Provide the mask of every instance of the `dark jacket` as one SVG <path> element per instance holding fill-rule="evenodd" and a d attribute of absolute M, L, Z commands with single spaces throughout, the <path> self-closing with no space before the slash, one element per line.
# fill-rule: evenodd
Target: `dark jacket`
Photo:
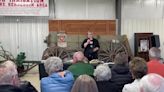
<path fill-rule="evenodd" d="M 118 92 L 118 88 L 117 88 L 116 84 L 111 81 L 97 81 L 97 83 L 96 81 L 99 92 Z"/>
<path fill-rule="evenodd" d="M 92 42 L 93 40 L 93 44 L 88 44 L 85 48 L 84 47 L 84 43 L 86 43 L 88 39 L 86 39 L 82 42 L 81 47 L 83 48 L 84 48 L 84 52 L 84 56 L 88 58 L 89 61 L 93 59 L 97 59 L 98 58 L 98 54 L 96 53 L 99 51 L 93 52 L 93 49 L 97 47 L 100 48 L 100 47 L 99 43 L 97 39 L 93 38 Z"/>
<path fill-rule="evenodd" d="M 23 92 L 38 92 L 34 86 L 28 81 L 21 81 L 21 83 L 19 87 L 22 91 L 23 89 Z"/>
<path fill-rule="evenodd" d="M 119 92 L 122 92 L 122 89 L 124 85 L 132 82 L 133 81 L 132 78 L 131 74 L 129 70 L 129 67 L 124 65 L 114 65 L 111 70 L 112 72 L 112 76 L 111 81 L 112 81 L 118 86 Z"/>

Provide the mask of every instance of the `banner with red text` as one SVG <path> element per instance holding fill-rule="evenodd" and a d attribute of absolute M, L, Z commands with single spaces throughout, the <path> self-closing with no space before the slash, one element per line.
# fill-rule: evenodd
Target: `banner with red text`
<path fill-rule="evenodd" d="M 49 0 L 0 0 L 0 16 L 49 16 Z"/>

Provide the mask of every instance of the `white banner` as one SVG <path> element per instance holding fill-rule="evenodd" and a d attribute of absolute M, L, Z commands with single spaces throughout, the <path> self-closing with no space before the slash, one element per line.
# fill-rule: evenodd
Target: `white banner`
<path fill-rule="evenodd" d="M 49 16 L 49 0 L 0 0 L 0 16 Z"/>

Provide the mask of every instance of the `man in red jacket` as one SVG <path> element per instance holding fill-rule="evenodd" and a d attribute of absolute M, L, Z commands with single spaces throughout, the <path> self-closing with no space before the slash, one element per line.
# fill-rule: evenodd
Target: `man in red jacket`
<path fill-rule="evenodd" d="M 148 73 L 155 73 L 160 75 L 164 77 L 164 64 L 161 63 L 161 53 L 160 49 L 153 47 L 149 50 L 149 57 L 150 61 L 147 63 L 148 69 Z"/>

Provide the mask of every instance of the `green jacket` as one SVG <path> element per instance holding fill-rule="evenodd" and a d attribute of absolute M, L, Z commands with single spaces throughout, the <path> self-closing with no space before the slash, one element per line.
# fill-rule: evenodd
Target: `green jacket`
<path fill-rule="evenodd" d="M 69 69 L 70 73 L 71 71 L 75 79 L 79 76 L 83 74 L 87 74 L 88 75 L 93 76 L 94 68 L 91 64 L 80 62 L 77 63 L 72 65 L 68 67 L 68 71 Z"/>

